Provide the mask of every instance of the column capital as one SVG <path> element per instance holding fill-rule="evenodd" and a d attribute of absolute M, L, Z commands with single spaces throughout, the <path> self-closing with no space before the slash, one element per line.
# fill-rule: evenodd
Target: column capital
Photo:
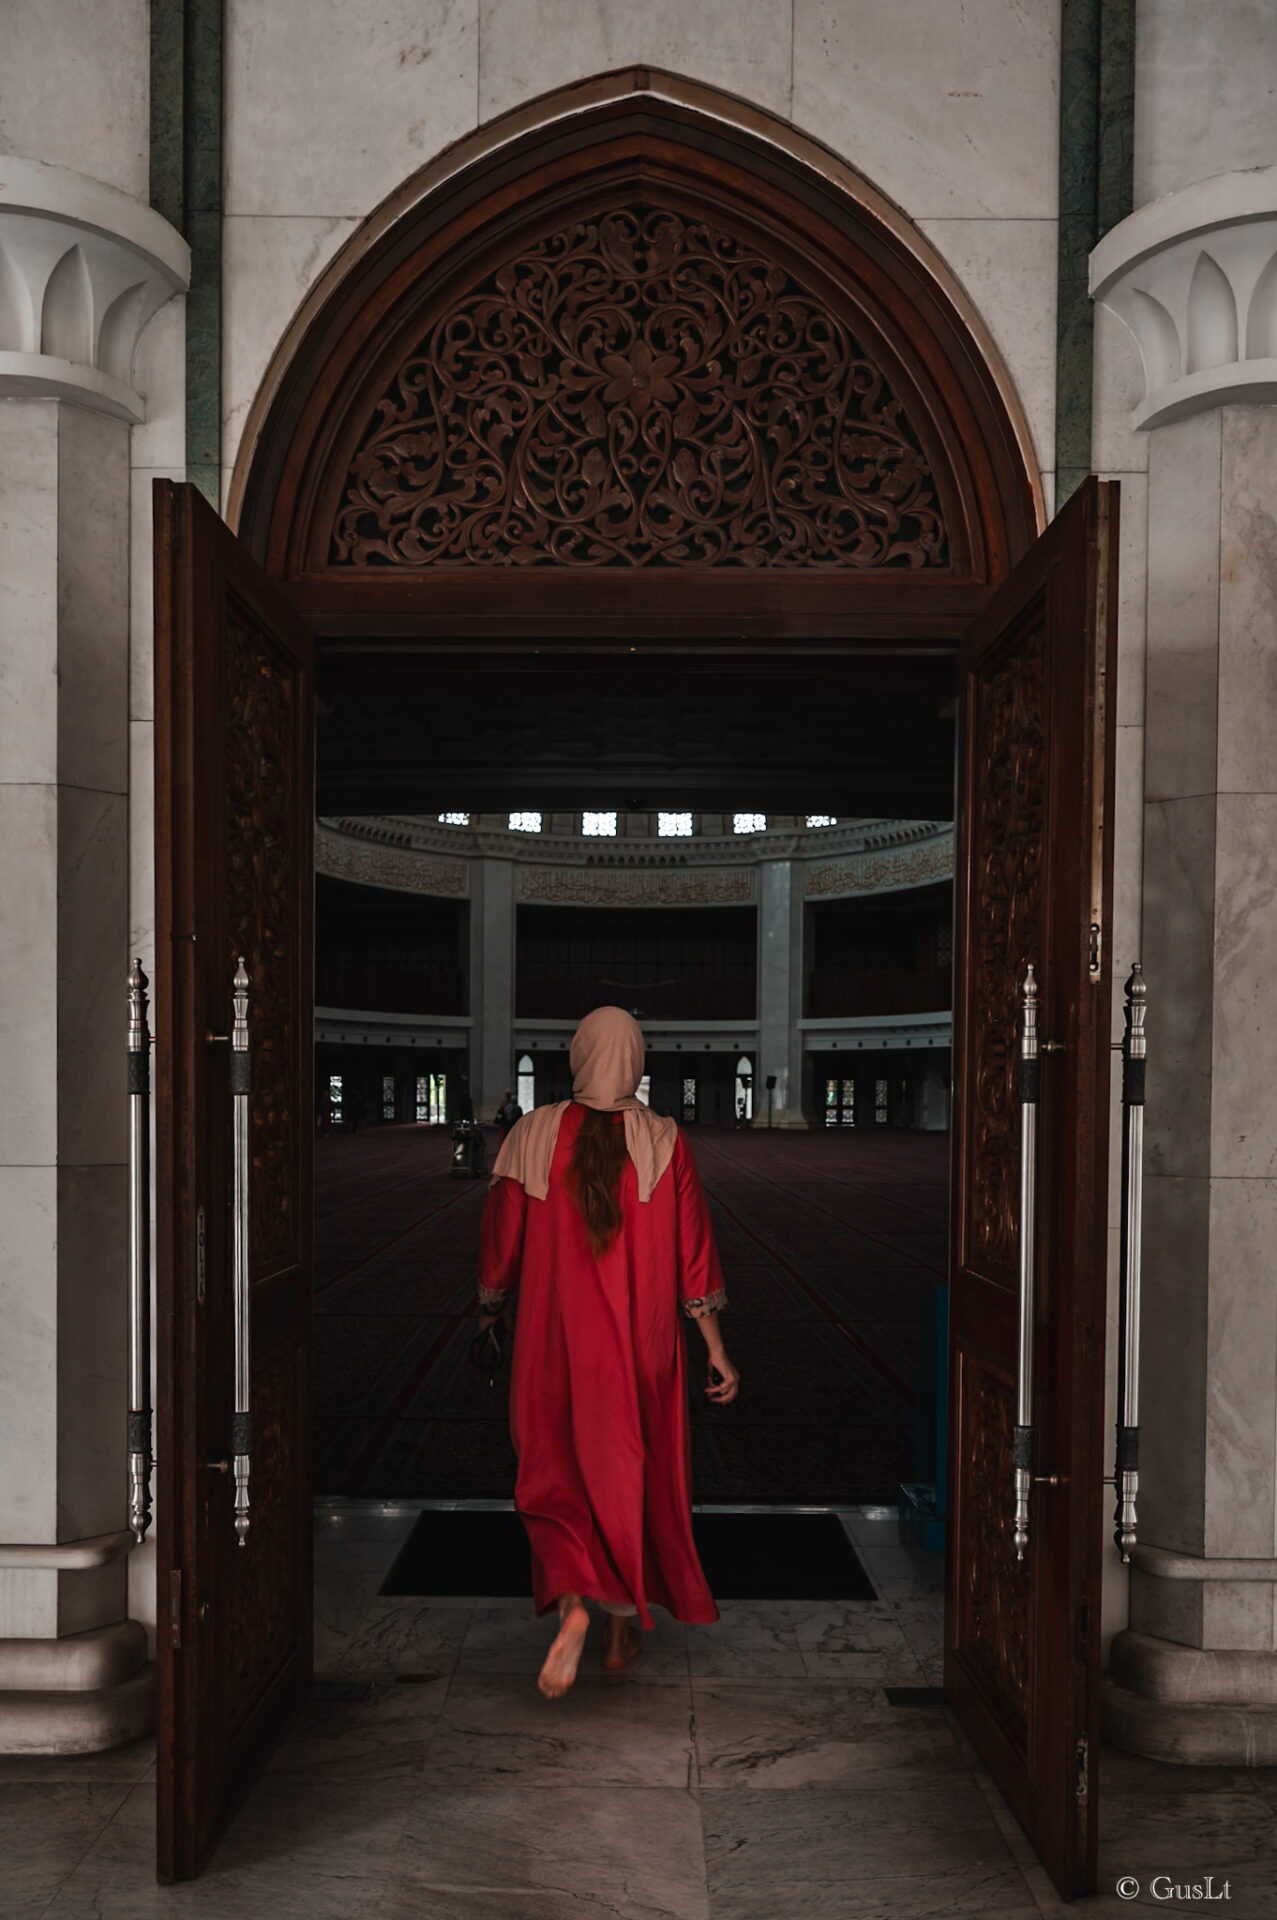
<path fill-rule="evenodd" d="M 133 358 L 142 331 L 160 307 L 190 284 L 190 252 L 184 240 L 158 213 L 116 188 L 72 170 L 10 155 L 0 157 L 0 396 L 65 398 L 134 424 L 145 418 L 146 402 L 133 385 Z"/>
<path fill-rule="evenodd" d="M 1142 358 L 1145 390 L 1131 417 L 1134 429 L 1151 429 L 1221 404 L 1267 404 L 1277 400 L 1277 165 L 1218 175 L 1162 197 L 1136 210 L 1109 232 L 1090 255 L 1091 296 L 1116 314 L 1134 336 Z"/>

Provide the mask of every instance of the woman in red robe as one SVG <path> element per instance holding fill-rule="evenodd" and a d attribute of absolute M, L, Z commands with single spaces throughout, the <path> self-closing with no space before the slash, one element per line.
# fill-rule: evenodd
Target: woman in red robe
<path fill-rule="evenodd" d="M 589 1622 L 585 1599 L 597 1600 L 608 1613 L 604 1666 L 618 1672 L 638 1656 L 642 1643 L 630 1622 L 652 1628 L 650 1605 L 660 1605 L 681 1621 L 706 1624 L 719 1618 L 692 1539 L 689 1416 L 679 1312 L 697 1320 L 709 1351 L 708 1398 L 720 1404 L 735 1398 L 739 1379 L 724 1350 L 717 1315 L 727 1301 L 705 1198 L 689 1147 L 675 1122 L 652 1113 L 635 1092 L 644 1072 L 644 1043 L 637 1023 L 621 1009 L 606 1007 L 586 1016 L 572 1042 L 573 1099 L 526 1114 L 512 1129 L 498 1155 L 481 1236 L 480 1314 L 489 1325 L 519 1293 L 510 1422 L 519 1463 L 515 1503 L 529 1534 L 537 1612 L 558 1610 L 560 1625 L 538 1681 L 547 1698 L 565 1694 L 574 1680 Z"/>

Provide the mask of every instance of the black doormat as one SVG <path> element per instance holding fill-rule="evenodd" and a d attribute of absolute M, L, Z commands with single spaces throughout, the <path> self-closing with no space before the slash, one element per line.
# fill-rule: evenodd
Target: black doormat
<path fill-rule="evenodd" d="M 876 1594 L 836 1515 L 828 1513 L 752 1513 L 699 1513 L 694 1516 L 694 1538 L 711 1591 L 720 1599 L 816 1599 L 873 1601 Z M 529 1546 L 524 1526 L 513 1511 L 424 1510 L 379 1591 L 384 1596 L 531 1596 Z"/>

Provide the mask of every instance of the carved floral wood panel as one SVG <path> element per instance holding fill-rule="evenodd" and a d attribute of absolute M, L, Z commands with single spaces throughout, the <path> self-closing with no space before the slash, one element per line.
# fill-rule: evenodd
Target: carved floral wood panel
<path fill-rule="evenodd" d="M 960 1615 L 958 1639 L 964 1658 L 973 1663 L 1001 1703 L 1022 1742 L 1027 1725 L 1029 1676 L 1028 1637 L 1028 1564 L 1015 1558 L 1010 1512 L 1010 1468 L 1015 1414 L 1012 1385 L 963 1351 L 959 1358 L 961 1455 L 959 1536 L 962 1546 L 959 1595 Z"/>
<path fill-rule="evenodd" d="M 298 1034 L 296 925 L 300 872 L 291 780 L 297 748 L 293 675 L 276 659 L 270 640 L 249 611 L 233 599 L 229 602 L 226 641 L 227 705 L 226 762 L 226 891 L 230 965 L 243 953 L 248 971 L 252 1084 L 251 1259 L 254 1278 L 299 1258 L 296 1128 L 309 1118 L 298 1113 L 297 1038 Z"/>
<path fill-rule="evenodd" d="M 362 434 L 332 531 L 331 563 L 379 567 L 502 565 L 919 569 L 947 565 L 948 547 L 935 481 L 899 398 L 840 316 L 751 241 L 668 209 L 632 205 L 545 235 L 452 303 L 400 367 Z"/>
<path fill-rule="evenodd" d="M 976 911 L 971 932 L 968 1005 L 972 1099 L 967 1139 L 968 1199 L 965 1262 L 1010 1286 L 1015 1278 L 1019 1160 L 1019 1117 L 1015 1083 L 1018 1042 L 1018 995 L 1027 962 L 1033 961 L 1042 980 L 1043 882 L 1045 799 L 1045 633 L 1041 624 L 978 684 L 974 747 L 974 817 L 969 826 L 973 850 Z"/>

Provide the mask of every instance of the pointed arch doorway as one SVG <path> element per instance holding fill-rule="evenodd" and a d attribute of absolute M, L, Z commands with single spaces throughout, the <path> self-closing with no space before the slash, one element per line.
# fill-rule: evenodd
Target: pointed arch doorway
<path fill-rule="evenodd" d="M 909 223 L 834 157 L 758 111 L 670 77 L 632 71 L 533 105 L 454 148 L 361 229 L 321 282 L 283 343 L 250 421 L 231 494 L 232 535 L 186 489 L 157 484 L 157 839 L 161 1428 L 160 1580 L 172 1611 L 161 1661 L 160 1876 L 194 1874 L 309 1683 L 307 1139 L 311 1114 L 306 891 L 313 802 L 306 746 L 314 682 L 321 688 L 320 810 L 416 811 L 476 803 L 535 766 L 539 794 L 581 790 L 589 717 L 608 713 L 650 781 L 668 761 L 665 715 L 695 697 L 709 715 L 765 708 L 773 727 L 749 771 L 757 803 L 821 805 L 834 814 L 947 812 L 955 695 L 960 741 L 952 1288 L 950 1552 L 945 1671 L 947 1694 L 1064 1892 L 1094 1884 L 1105 1213 L 1112 708 L 1115 491 L 1089 484 L 1045 534 L 1023 417 L 976 314 Z M 208 1477 L 231 1364 L 229 1312 L 190 1313 L 186 1277 L 207 1262 L 210 1301 L 226 1304 L 231 1240 L 218 1203 L 230 1138 L 208 1034 L 222 1030 L 226 963 L 246 939 L 262 1028 L 255 1042 L 252 1169 L 272 1203 L 251 1209 L 253 1524 L 239 1549 L 224 1486 Z M 1043 1076 L 1032 1409 L 1038 1494 L 1026 1560 L 1011 1550 L 1017 1366 L 1016 992 L 1030 961 L 1059 1054 Z M 572 766 L 536 758 L 527 721 L 530 712 L 573 714 Z M 463 755 L 425 752 L 425 720 L 469 714 Z M 834 715 L 834 731 L 792 746 L 795 690 L 807 712 Z M 616 780 L 607 725 L 594 769 L 601 792 Z"/>

